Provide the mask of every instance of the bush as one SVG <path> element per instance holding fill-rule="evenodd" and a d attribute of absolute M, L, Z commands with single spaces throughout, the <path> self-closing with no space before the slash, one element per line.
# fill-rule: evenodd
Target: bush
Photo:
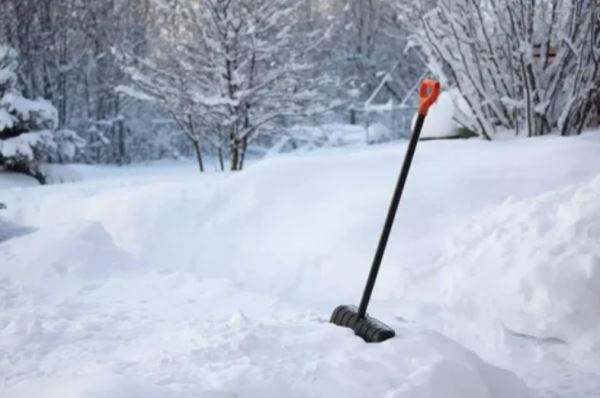
<path fill-rule="evenodd" d="M 74 132 L 67 130 L 57 130 L 58 121 L 56 108 L 49 102 L 43 99 L 30 100 L 23 97 L 19 87 L 16 71 L 18 64 L 18 56 L 15 50 L 5 46 L 0 46 L 0 166 L 8 170 L 24 173 L 34 177 L 42 184 L 46 183 L 46 179 L 40 168 L 41 162 L 60 162 L 70 159 L 74 156 L 77 149 L 83 146 L 83 140 Z"/>

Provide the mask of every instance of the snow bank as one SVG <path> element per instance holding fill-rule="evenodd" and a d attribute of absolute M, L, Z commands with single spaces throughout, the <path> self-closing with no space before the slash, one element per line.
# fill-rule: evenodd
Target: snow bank
<path fill-rule="evenodd" d="M 297 316 L 286 326 L 274 320 L 273 309 L 295 303 L 327 317 L 336 304 L 357 302 L 362 289 L 406 145 L 386 145 L 368 149 L 276 157 L 251 166 L 242 173 L 196 175 L 192 166 L 178 174 L 169 167 L 124 178 L 93 178 L 84 183 L 4 190 L 0 194 L 8 207 L 1 215 L 21 224 L 32 225 L 51 235 L 53 230 L 68 242 L 69 235 L 56 229 L 64 225 L 82 225 L 82 219 L 99 222 L 117 246 L 138 257 L 145 266 L 138 268 L 135 279 L 103 279 L 74 270 L 75 278 L 67 287 L 74 291 L 70 304 L 64 304 L 62 278 L 49 264 L 43 265 L 44 255 L 31 273 L 50 275 L 38 283 L 46 294 L 30 311 L 24 304 L 2 312 L 17 334 L 33 333 L 31 344 L 13 347 L 5 359 L 47 340 L 59 349 L 47 355 L 48 342 L 40 353 L 27 351 L 33 360 L 0 361 L 0 370 L 14 379 L 35 375 L 40 369 L 62 369 L 72 361 L 75 374 L 81 363 L 100 360 L 120 370 L 121 362 L 132 363 L 133 374 L 157 381 L 175 379 L 175 390 L 188 385 L 192 389 L 230 391 L 227 386 L 268 387 L 267 392 L 283 391 L 279 396 L 293 396 L 287 386 L 310 382 L 294 379 L 306 366 L 321 366 L 327 356 L 341 362 L 359 355 L 358 362 L 371 360 L 366 352 L 356 353 L 355 339 L 350 335 L 340 347 L 322 335 L 325 319 L 309 321 Z M 480 140 L 424 142 L 419 148 L 373 298 L 372 311 L 400 331 L 400 317 L 422 324 L 442 318 L 437 306 L 407 309 L 407 294 L 422 288 L 415 282 L 431 272 L 445 240 L 465 218 L 487 206 L 502 204 L 510 195 L 516 198 L 509 203 L 586 179 L 600 170 L 600 135 L 585 135 L 573 138 L 545 138 L 489 143 Z M 502 272 L 483 280 L 489 284 L 479 290 L 466 279 L 466 295 L 490 304 L 491 300 L 483 297 L 489 291 L 495 307 L 477 305 L 471 318 L 466 318 L 464 309 L 457 320 L 451 305 L 444 323 L 461 330 L 432 326 L 472 349 L 477 337 L 483 340 L 476 352 L 497 363 L 506 343 L 498 338 L 499 330 L 481 325 L 489 319 L 497 322 L 526 316 L 508 313 L 521 310 L 520 299 L 505 298 L 503 291 L 514 289 L 510 279 L 502 279 Z M 275 304 L 260 304 L 265 313 L 229 347 L 220 336 L 228 330 L 222 318 L 228 317 L 235 307 L 255 306 L 250 292 L 266 295 Z M 421 359 L 399 350 L 394 361 L 385 359 L 373 365 L 374 374 L 381 369 L 388 378 L 375 379 L 374 383 L 393 383 L 391 391 L 415 380 L 396 379 L 405 376 L 403 358 L 418 364 Z M 561 365 L 552 377 L 552 390 L 565 383 L 582 385 L 578 382 L 588 375 L 573 378 Z M 213 289 L 222 292 L 205 298 L 208 286 L 198 282 L 224 278 L 237 289 Z M 447 299 L 437 294 L 444 284 L 436 277 L 428 280 L 430 296 L 437 304 Z M 278 387 L 267 376 L 276 369 L 288 366 L 291 375 Z M 21 296 L 18 290 L 0 285 L 0 304 Z M 106 247 L 108 258 L 117 252 L 104 233 L 98 231 L 101 247 Z M 85 252 L 84 258 L 98 258 L 97 267 L 105 266 L 101 248 Z M 54 335 L 48 331 L 54 323 L 68 325 L 69 333 Z M 38 245 L 33 241 L 11 252 L 14 258 Z M 251 356 L 242 353 L 257 341 L 264 346 Z M 50 299 L 57 304 L 48 308 L 45 318 L 38 305 Z M 357 366 L 349 377 L 359 379 L 366 366 Z M 86 293 L 70 286 L 102 285 Z M 356 389 L 358 397 L 368 395 L 372 384 Z M 58 281 L 51 293 L 43 288 L 45 280 Z M 56 251 L 68 253 L 70 247 L 58 239 Z M 517 331 L 532 332 L 516 323 L 505 324 Z M 35 234 L 0 244 L 13 246 L 20 239 L 44 236 Z M 311 344 L 304 339 L 312 336 L 328 345 Z M 0 257 L 0 265 L 9 260 L 12 268 L 19 265 L 9 257 Z M 449 281 L 457 297 L 463 285 Z M 455 238 L 472 236 L 475 243 L 481 236 L 462 233 Z M 51 246 L 38 246 L 57 258 Z M 158 274 L 155 284 L 149 284 L 150 273 Z M 268 358 L 255 367 L 249 366 L 260 358 Z M 299 348 L 291 355 L 290 340 Z M 223 369 L 241 369 L 234 376 Z M 400 340 L 412 334 L 399 332 Z M 463 319 L 474 319 L 469 328 Z M 493 247 L 493 239 L 481 244 Z M 264 328 L 274 332 L 264 337 Z M 9 338 L 1 335 L 0 345 Z"/>
<path fill-rule="evenodd" d="M 241 353 L 237 365 L 213 375 L 214 386 L 242 397 L 327 397 L 338 396 L 357 398 L 368 396 L 410 398 L 414 397 L 433 398 L 442 396 L 448 398 L 523 398 L 529 396 L 524 384 L 511 373 L 485 364 L 471 352 L 438 335 L 405 331 L 401 337 L 382 344 L 366 345 L 350 332 L 328 324 L 318 326 L 298 320 L 280 324 L 245 324 L 223 332 L 223 340 L 218 346 L 199 350 L 200 359 L 216 349 L 226 352 L 232 350 Z"/>
<path fill-rule="evenodd" d="M 84 219 L 100 222 L 118 246 L 141 258 L 147 264 L 158 269 L 192 269 L 204 277 L 230 278 L 249 288 L 275 295 L 320 301 L 356 299 L 361 293 L 405 149 L 404 143 L 348 152 L 275 157 L 256 164 L 241 173 L 197 175 L 191 168 L 179 177 L 165 168 L 165 177 L 106 180 L 74 185 L 43 187 L 43 196 L 34 190 L 8 190 L 3 200 L 9 208 L 3 212 L 21 224 L 43 227 Z M 508 196 L 527 197 L 585 178 L 600 168 L 600 140 L 584 136 L 571 138 L 547 138 L 491 143 L 478 140 L 425 142 L 419 147 L 390 241 L 375 294 L 376 299 L 399 299 L 414 282 L 414 275 L 432 268 L 446 238 L 469 215 L 491 204 L 502 203 Z M 547 162 L 561 155 L 562 163 Z M 19 203 L 28 203 L 21 210 Z M 343 273 L 344 283 L 338 281 Z"/>
<path fill-rule="evenodd" d="M 0 352 L 19 352 L 30 349 L 37 353 L 45 350 L 40 347 L 48 344 L 51 349 L 57 344 L 50 332 L 58 326 L 65 324 L 65 317 L 74 327 L 79 324 L 71 319 L 73 311 L 68 309 L 80 306 L 85 289 L 92 288 L 110 277 L 121 276 L 136 265 L 136 261 L 115 246 L 110 237 L 99 223 L 80 222 L 51 227 L 47 227 L 20 237 L 15 237 L 0 243 Z M 7 375 L 15 365 L 9 357 L 0 357 L 0 374 Z M 65 298 L 72 294 L 77 300 L 69 304 Z M 16 232 L 23 233 L 22 229 Z"/>
<path fill-rule="evenodd" d="M 600 349 L 600 176 L 587 183 L 523 200 L 509 200 L 499 206 L 490 208 L 475 216 L 472 222 L 455 233 L 439 260 L 440 278 L 436 283 L 442 293 L 442 299 L 450 309 L 468 318 L 498 321 L 513 331 L 543 338 L 555 338 Z"/>
<path fill-rule="evenodd" d="M 118 375 L 108 372 L 92 372 L 80 371 L 75 374 L 31 379 L 8 387 L 0 388 L 0 396 L 7 398 L 35 397 L 54 398 L 186 398 L 191 396 L 206 398 L 271 398 L 334 397 L 361 398 L 369 396 L 391 398 L 525 398 L 529 396 L 525 385 L 510 372 L 485 364 L 473 354 L 441 336 L 430 334 L 411 335 L 378 345 L 368 345 L 349 334 L 340 336 L 340 328 L 328 325 L 307 327 L 306 322 L 296 320 L 296 324 L 282 322 L 258 325 L 248 324 L 213 325 L 217 330 L 183 355 L 172 356 L 170 346 L 163 347 L 163 359 L 154 364 L 155 357 L 145 367 L 152 377 L 146 379 L 134 376 L 138 364 L 130 361 L 127 371 L 128 375 Z M 100 354 L 99 362 L 105 357 Z"/>
<path fill-rule="evenodd" d="M 205 277 L 220 277 L 231 278 L 249 288 L 282 296 L 311 297 L 318 300 L 354 296 L 362 284 L 383 219 L 395 176 L 396 151 L 392 150 L 385 154 L 392 167 L 382 167 L 368 155 L 353 157 L 280 158 L 259 164 L 212 186 L 175 192 L 146 193 L 133 203 L 126 205 L 128 219 L 135 217 L 126 236 L 117 230 L 117 235 L 125 248 L 131 248 L 150 264 L 159 268 L 186 267 Z M 403 269 L 389 269 L 385 271 L 392 282 L 381 288 L 400 294 L 402 290 Z M 346 284 L 337 282 L 342 269 Z M 362 190 L 368 180 L 370 189 Z M 121 213 L 125 209 L 112 209 Z"/>
<path fill-rule="evenodd" d="M 116 247 L 99 223 L 80 223 L 44 227 L 38 232 L 0 244 L 0 375 L 0 396 L 4 398 L 38 397 L 51 398 L 226 398 L 333 397 L 361 398 L 365 396 L 411 398 L 527 398 L 528 392 L 522 381 L 510 372 L 488 365 L 471 352 L 442 336 L 409 327 L 398 328 L 399 337 L 377 345 L 367 345 L 349 330 L 332 325 L 320 317 L 270 297 L 247 292 L 226 281 L 198 277 L 176 265 L 168 272 L 155 272 L 148 268 L 137 268 L 135 273 L 120 272 L 136 263 Z"/>
<path fill-rule="evenodd" d="M 131 268 L 135 262 L 131 257 L 115 246 L 110 236 L 98 222 L 89 223 L 81 222 L 43 228 L 36 232 L 21 237 L 10 239 L 0 245 L 0 277 L 23 286 L 42 287 L 52 285 L 65 279 L 98 278 Z"/>

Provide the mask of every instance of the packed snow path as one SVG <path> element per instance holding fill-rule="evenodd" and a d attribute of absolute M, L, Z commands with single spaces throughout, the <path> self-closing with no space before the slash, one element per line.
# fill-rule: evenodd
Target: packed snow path
<path fill-rule="evenodd" d="M 600 136 L 591 134 L 576 138 L 501 142 L 434 142 L 421 144 L 377 289 L 371 311 L 397 328 L 399 338 L 378 346 L 365 346 L 354 336 L 325 322 L 336 304 L 357 302 L 405 146 L 395 145 L 344 153 L 339 151 L 266 160 L 235 176 L 214 174 L 198 176 L 188 167 L 151 168 L 91 176 L 99 169 L 84 169 L 88 182 L 61 186 L 4 189 L 0 194 L 10 208 L 2 212 L 10 221 L 36 227 L 39 231 L 0 244 L 0 314 L 0 396 L 14 398 L 45 393 L 45 397 L 116 397 L 265 396 L 506 397 L 524 396 L 521 383 L 510 374 L 484 364 L 477 357 L 433 331 L 440 331 L 477 352 L 487 361 L 510 368 L 525 379 L 535 397 L 592 397 L 600 395 L 600 367 L 593 332 L 587 343 L 569 339 L 577 332 L 555 325 L 567 335 L 543 335 L 547 313 L 528 314 L 529 324 L 513 317 L 511 325 L 504 324 L 512 303 L 504 303 L 484 316 L 469 317 L 452 297 L 433 294 L 460 272 L 439 279 L 439 267 L 451 270 L 460 257 L 450 264 L 446 241 L 460 249 L 462 233 L 470 240 L 477 236 L 477 212 L 499 206 L 510 196 L 515 201 L 573 184 L 599 184 L 592 178 L 600 173 Z M 477 297 L 476 283 L 461 277 L 469 296 Z M 500 209 L 490 223 L 504 218 Z M 468 219 L 475 227 L 459 229 Z M 514 324 L 525 329 L 507 331 Z"/>

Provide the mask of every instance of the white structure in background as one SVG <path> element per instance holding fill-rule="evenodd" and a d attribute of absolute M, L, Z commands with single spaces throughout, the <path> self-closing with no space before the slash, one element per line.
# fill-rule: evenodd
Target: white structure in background
<path fill-rule="evenodd" d="M 424 125 L 421 137 L 426 139 L 443 138 L 453 138 L 457 136 L 458 130 L 464 126 L 457 120 L 465 120 L 464 116 L 469 114 L 466 105 L 457 90 L 452 89 L 442 93 L 436 103 L 431 107 L 427 118 Z M 389 112 L 408 113 L 412 119 L 411 128 L 416 118 L 418 88 L 422 80 L 426 78 L 429 72 L 425 72 L 406 96 L 398 105 L 391 99 L 384 104 L 377 104 L 375 101 L 388 82 L 393 81 L 392 74 L 399 65 L 398 61 L 390 71 L 385 74 L 380 83 L 363 106 L 366 113 L 380 113 Z M 403 135 L 409 135 L 411 129 L 407 124 L 402 127 L 405 131 Z M 367 127 L 370 130 L 372 126 Z M 470 119 L 468 115 L 466 119 Z"/>
<path fill-rule="evenodd" d="M 456 138 L 462 136 L 458 129 L 466 128 L 471 130 L 472 118 L 465 102 L 458 90 L 453 88 L 441 93 L 436 103 L 430 109 L 422 130 L 421 138 L 425 139 L 446 138 Z M 416 120 L 416 114 L 413 122 Z"/>

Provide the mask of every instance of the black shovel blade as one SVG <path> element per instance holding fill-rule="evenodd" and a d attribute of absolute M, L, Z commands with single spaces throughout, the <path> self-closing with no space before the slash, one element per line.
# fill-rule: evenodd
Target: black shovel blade
<path fill-rule="evenodd" d="M 359 317 L 357 307 L 349 305 L 341 305 L 335 309 L 331 317 L 330 322 L 336 325 L 349 328 L 354 330 L 355 334 L 363 339 L 366 343 L 376 343 L 385 341 L 395 336 L 395 331 L 391 328 L 383 323 L 367 315 L 363 318 Z"/>

